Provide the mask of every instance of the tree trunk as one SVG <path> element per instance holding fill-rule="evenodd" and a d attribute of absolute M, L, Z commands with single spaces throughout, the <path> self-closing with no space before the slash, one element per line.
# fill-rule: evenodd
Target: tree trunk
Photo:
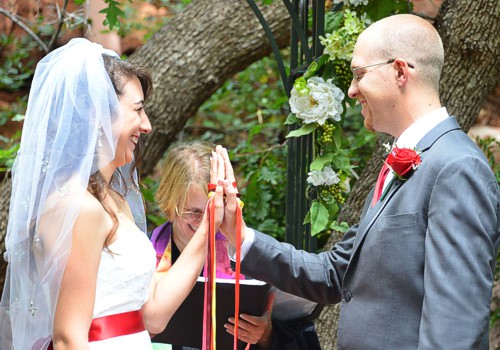
<path fill-rule="evenodd" d="M 209 98 L 230 77 L 271 52 L 271 46 L 256 16 L 245 0 L 200 0 L 194 2 L 159 31 L 141 48 L 135 51 L 130 59 L 149 67 L 153 73 L 154 83 L 154 91 L 152 97 L 148 100 L 146 108 L 153 127 L 153 132 L 147 138 L 142 168 L 143 174 L 150 173 L 168 147 L 185 125 L 188 119 L 196 113 L 201 104 Z M 273 5 L 261 7 L 261 11 L 269 24 L 280 47 L 285 47 L 289 44 L 290 24 L 288 12 L 281 1 L 274 1 Z"/>
<path fill-rule="evenodd" d="M 445 0 L 434 23 L 442 38 L 445 51 L 445 63 L 440 84 L 442 104 L 447 107 L 449 114 L 456 116 L 462 128 L 466 131 L 472 126 L 478 115 L 482 105 L 497 83 L 500 71 L 500 63 L 498 59 L 500 51 L 499 40 L 500 24 L 498 20 L 499 12 L 498 0 Z M 339 221 L 343 220 L 351 224 L 358 222 L 365 199 L 369 192 L 376 182 L 376 177 L 381 166 L 384 152 L 382 144 L 393 138 L 383 135 L 379 141 L 372 157 L 360 177 L 340 214 Z M 336 333 L 338 320 L 339 308 L 338 304 L 325 307 L 317 322 L 317 327 L 323 349 L 327 350 L 336 349 L 337 345 Z M 332 236 L 326 247 L 330 248 L 341 238 Z"/>
<path fill-rule="evenodd" d="M 7 265 L 6 261 L 3 258 L 3 254 L 5 250 L 5 233 L 7 229 L 8 216 L 9 206 L 11 191 L 11 183 L 10 178 L 6 179 L 0 183 L 0 296 L 3 289 L 5 278 L 5 273 Z"/>

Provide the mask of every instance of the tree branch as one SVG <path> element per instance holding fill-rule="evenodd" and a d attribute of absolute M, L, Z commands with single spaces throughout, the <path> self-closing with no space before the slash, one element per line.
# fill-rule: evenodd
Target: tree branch
<path fill-rule="evenodd" d="M 63 22 L 64 24 L 64 18 L 66 10 L 68 4 L 68 0 L 64 0 L 62 8 L 62 10 L 60 10 L 58 5 L 56 2 L 56 7 L 58 15 L 58 21 L 57 27 L 48 45 L 48 50 L 52 50 L 53 47 L 62 28 Z"/>
<path fill-rule="evenodd" d="M 0 13 L 4 14 L 7 17 L 24 30 L 36 41 L 45 53 L 49 53 L 49 47 L 43 42 L 39 36 L 35 33 L 24 23 L 18 19 L 15 15 L 8 11 L 2 8 L 0 8 Z"/>

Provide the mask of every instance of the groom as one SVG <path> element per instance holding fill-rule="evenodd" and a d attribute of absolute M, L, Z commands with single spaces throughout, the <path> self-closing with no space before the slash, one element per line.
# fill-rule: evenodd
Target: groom
<path fill-rule="evenodd" d="M 500 197 L 498 185 L 485 157 L 461 129 L 457 122 L 440 103 L 438 88 L 444 57 L 442 42 L 436 30 L 427 21 L 412 15 L 395 15 L 374 23 L 360 35 L 355 47 L 351 64 L 354 76 L 348 94 L 360 102 L 366 129 L 390 134 L 397 139 L 396 146 L 413 155 L 414 166 L 403 180 L 391 173 L 377 188 L 386 193 L 379 199 L 371 193 L 367 199 L 360 223 L 350 228 L 345 234 L 343 240 L 327 252 L 315 254 L 297 250 L 266 235 L 244 227 L 242 250 L 242 273 L 268 282 L 282 290 L 324 304 L 341 303 L 341 312 L 338 328 L 338 349 L 488 349 L 488 326 L 495 260 L 499 239 L 499 217 Z M 221 231 L 235 244 L 234 218 L 235 201 L 229 201 Z M 227 186 L 226 193 L 230 197 L 235 195 L 231 186 Z M 273 266 L 265 270 L 261 266 Z"/>

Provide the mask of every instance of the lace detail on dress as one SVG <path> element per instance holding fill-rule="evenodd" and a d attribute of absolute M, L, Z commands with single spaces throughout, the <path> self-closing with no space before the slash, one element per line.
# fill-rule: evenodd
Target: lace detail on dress
<path fill-rule="evenodd" d="M 117 238 L 107 249 L 103 249 L 97 277 L 96 297 L 93 315 L 94 318 L 123 312 L 141 309 L 143 304 L 147 301 L 149 287 L 155 267 L 155 251 L 147 236 L 136 227 L 131 225 L 120 225 L 116 233 Z"/>

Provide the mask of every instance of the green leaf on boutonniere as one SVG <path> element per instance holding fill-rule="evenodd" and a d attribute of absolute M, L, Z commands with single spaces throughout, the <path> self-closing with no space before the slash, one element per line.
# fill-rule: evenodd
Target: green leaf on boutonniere
<path fill-rule="evenodd" d="M 289 113 L 285 122 L 283 123 L 286 125 L 292 125 L 297 123 L 298 121 L 298 120 L 294 113 Z"/>
<path fill-rule="evenodd" d="M 293 137 L 297 137 L 309 134 L 316 130 L 318 126 L 314 123 L 310 123 L 312 124 L 306 124 L 304 125 L 299 129 L 291 131 L 286 137 L 286 138 Z"/>
<path fill-rule="evenodd" d="M 382 193 L 380 198 L 379 201 L 382 202 L 388 193 L 389 193 L 390 189 L 395 181 L 396 177 L 393 177 Z"/>
<path fill-rule="evenodd" d="M 323 231 L 327 228 L 328 221 L 329 215 L 328 211 L 323 204 L 317 201 L 314 201 L 311 206 L 310 212 L 311 230 L 311 235 L 314 236 Z"/>
<path fill-rule="evenodd" d="M 313 162 L 310 165 L 310 171 L 316 170 L 318 171 L 322 170 L 325 165 L 326 164 L 332 162 L 335 155 L 334 153 L 326 153 L 315 158 Z"/>

